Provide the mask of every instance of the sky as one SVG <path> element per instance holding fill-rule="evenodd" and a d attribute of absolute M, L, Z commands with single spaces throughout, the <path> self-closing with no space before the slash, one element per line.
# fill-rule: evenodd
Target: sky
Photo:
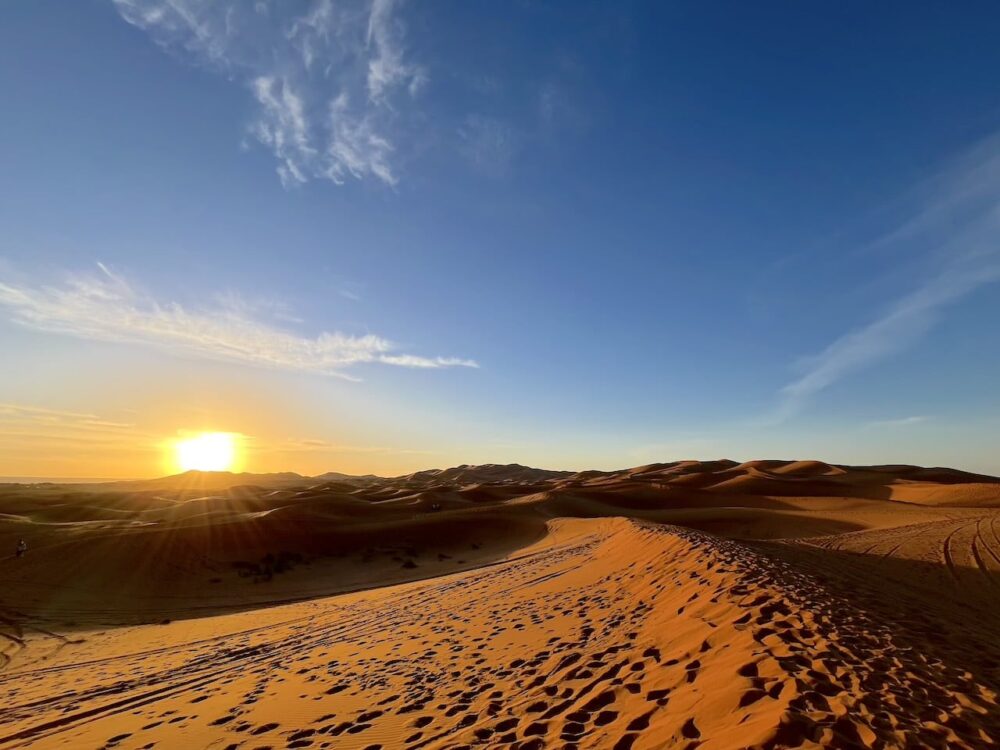
<path fill-rule="evenodd" d="M 13 0 L 0 6 L 0 348 L 0 476 L 141 477 L 169 473 L 172 442 L 209 430 L 240 434 L 247 470 L 397 474 L 465 463 L 520 463 L 559 469 L 611 469 L 679 459 L 813 458 L 840 463 L 915 463 L 1000 473 L 1000 89 L 1000 8 L 994 4 L 885 3 L 489 2 L 162 0 Z"/>

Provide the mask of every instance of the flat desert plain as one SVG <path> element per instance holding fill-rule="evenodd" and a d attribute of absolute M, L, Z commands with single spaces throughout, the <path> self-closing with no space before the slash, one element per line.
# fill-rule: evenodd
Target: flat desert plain
<path fill-rule="evenodd" d="M 950 470 L 900 466 L 848 467 L 809 461 L 663 463 L 615 472 L 554 473 L 517 466 L 466 466 L 399 477 L 189 474 L 158 481 L 96 485 L 7 485 L 0 489 L 0 747 L 138 748 L 581 749 L 701 748 L 988 748 L 1000 740 L 1000 479 Z M 21 537 L 30 545 L 21 559 L 13 553 Z"/>

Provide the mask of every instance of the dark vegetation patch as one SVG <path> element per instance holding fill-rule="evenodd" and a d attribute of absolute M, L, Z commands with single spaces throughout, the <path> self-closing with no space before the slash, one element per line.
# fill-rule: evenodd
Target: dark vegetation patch
<path fill-rule="evenodd" d="M 254 583 L 258 583 L 270 581 L 276 575 L 290 571 L 296 566 L 307 562 L 300 553 L 294 552 L 281 551 L 277 553 L 267 553 L 258 562 L 238 561 L 234 562 L 233 566 L 241 578 L 252 578 Z"/>

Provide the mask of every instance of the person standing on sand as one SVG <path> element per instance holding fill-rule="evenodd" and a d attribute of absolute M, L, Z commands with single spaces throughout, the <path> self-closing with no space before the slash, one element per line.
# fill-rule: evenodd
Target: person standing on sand
<path fill-rule="evenodd" d="M 25 554 L 27 550 L 27 543 L 22 537 L 18 542 L 16 548 L 16 558 L 22 558 Z"/>

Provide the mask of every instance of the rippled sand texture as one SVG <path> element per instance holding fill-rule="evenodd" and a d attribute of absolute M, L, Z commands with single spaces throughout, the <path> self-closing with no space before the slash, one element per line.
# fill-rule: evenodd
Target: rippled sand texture
<path fill-rule="evenodd" d="M 155 489 L 5 488 L 0 544 L 28 535 L 33 540 L 26 559 L 0 559 L 4 669 L 0 677 L 0 747 L 241 748 L 798 748 L 993 747 L 1000 734 L 1000 643 L 996 628 L 1000 604 L 1000 485 L 993 478 L 912 467 L 839 468 L 816 462 L 685 462 L 610 473 L 532 474 L 510 467 L 472 467 L 393 479 L 218 490 L 206 496 L 195 488 Z"/>

